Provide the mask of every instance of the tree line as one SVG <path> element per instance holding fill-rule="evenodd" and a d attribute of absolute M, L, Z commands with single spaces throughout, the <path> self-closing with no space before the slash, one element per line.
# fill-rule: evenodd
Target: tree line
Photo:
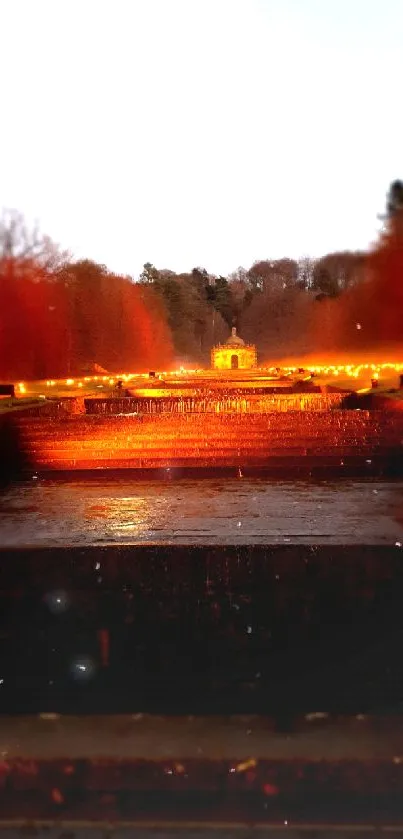
<path fill-rule="evenodd" d="M 239 268 L 227 276 L 213 275 L 200 266 L 185 274 L 158 268 L 148 261 L 137 279 L 116 274 L 90 260 L 74 261 L 36 230 L 29 230 L 19 213 L 5 213 L 0 221 L 0 377 L 13 379 L 44 378 L 93 372 L 95 364 L 109 371 L 165 369 L 184 363 L 200 366 L 208 364 L 211 346 L 225 340 L 234 324 L 245 339 L 257 344 L 262 362 L 288 357 L 327 352 L 361 351 L 399 343 L 403 337 L 402 321 L 403 301 L 403 182 L 397 181 L 390 186 L 380 239 L 370 252 L 340 252 L 327 254 L 320 258 L 257 260 L 249 269 Z"/>
<path fill-rule="evenodd" d="M 90 260 L 71 261 L 68 254 L 62 252 L 47 238 L 27 229 L 22 217 L 15 213 L 5 214 L 0 224 L 0 377 L 14 379 L 55 377 L 94 372 L 94 364 L 114 373 L 128 369 L 141 370 L 150 366 L 159 367 L 173 356 L 173 343 L 163 302 L 155 290 L 133 282 L 131 278 L 118 276 Z"/>

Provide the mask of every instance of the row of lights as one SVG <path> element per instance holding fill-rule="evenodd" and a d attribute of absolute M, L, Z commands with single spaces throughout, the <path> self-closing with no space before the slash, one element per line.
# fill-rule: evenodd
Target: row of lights
<path fill-rule="evenodd" d="M 388 369 L 398 372 L 403 370 L 403 363 L 398 363 L 387 362 L 379 364 L 370 363 L 355 365 L 350 364 L 342 365 L 310 365 L 309 370 L 315 374 L 339 376 L 340 374 L 344 374 L 348 376 L 357 378 L 363 371 L 371 371 L 372 378 L 378 378 L 381 371 L 383 372 Z M 293 367 L 285 367 L 284 370 L 288 373 L 292 374 L 298 372 L 299 368 Z"/>
<path fill-rule="evenodd" d="M 351 364 L 339 365 L 309 365 L 310 372 L 321 375 L 327 375 L 338 376 L 341 374 L 356 378 L 364 371 L 370 371 L 373 378 L 378 379 L 381 371 L 383 372 L 388 369 L 398 372 L 403 371 L 403 362 L 398 363 L 387 362 L 379 364 L 370 363 L 355 365 Z M 74 386 L 80 388 L 84 387 L 84 383 L 95 382 L 99 382 L 108 383 L 111 387 L 119 380 L 127 382 L 135 378 L 149 378 L 149 373 L 133 374 L 128 374 L 124 373 L 115 377 L 103 376 L 87 376 L 82 380 L 77 380 L 73 378 L 68 378 L 64 380 L 46 380 L 46 388 L 54 387 L 63 383 L 68 387 Z M 192 375 L 201 371 L 196 370 L 187 370 L 181 368 L 170 375 L 177 375 L 187 373 Z M 301 368 L 289 366 L 282 368 L 287 374 L 296 374 Z M 25 383 L 21 382 L 17 384 L 17 391 L 22 395 L 26 393 L 27 389 Z M 279 368 L 268 368 L 268 372 L 272 373 L 277 372 Z M 168 373 L 165 371 L 159 374 L 167 377 Z M 97 384 L 98 388 L 104 386 Z"/>

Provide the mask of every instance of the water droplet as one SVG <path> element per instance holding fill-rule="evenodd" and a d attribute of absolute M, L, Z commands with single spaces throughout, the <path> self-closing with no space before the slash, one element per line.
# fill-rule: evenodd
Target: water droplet
<path fill-rule="evenodd" d="M 54 614 L 60 614 L 66 611 L 69 607 L 69 598 L 66 592 L 62 591 L 54 591 L 46 594 L 45 597 L 45 601 L 50 611 Z"/>
<path fill-rule="evenodd" d="M 92 660 L 88 658 L 80 658 L 73 662 L 71 670 L 73 677 L 81 681 L 84 681 L 88 679 L 92 678 L 95 672 L 95 666 Z"/>

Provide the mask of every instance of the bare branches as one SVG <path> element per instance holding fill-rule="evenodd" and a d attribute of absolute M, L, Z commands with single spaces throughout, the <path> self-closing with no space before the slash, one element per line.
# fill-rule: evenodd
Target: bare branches
<path fill-rule="evenodd" d="M 68 251 L 61 251 L 55 243 L 47 236 L 40 233 L 39 227 L 36 223 L 33 228 L 29 228 L 22 214 L 14 210 L 3 210 L 0 220 L 0 261 L 12 262 L 22 270 L 24 266 L 35 266 L 52 273 L 58 271 L 69 259 Z"/>

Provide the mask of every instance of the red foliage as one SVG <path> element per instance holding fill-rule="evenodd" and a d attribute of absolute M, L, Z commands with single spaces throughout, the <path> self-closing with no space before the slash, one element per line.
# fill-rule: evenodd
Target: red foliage
<path fill-rule="evenodd" d="M 144 294 L 144 289 L 127 279 L 110 275 L 102 268 L 91 263 L 82 263 L 68 267 L 68 272 L 50 273 L 31 261 L 3 259 L 0 263 L 0 378 L 13 380 L 55 378 L 69 374 L 80 373 L 96 362 L 112 372 L 144 370 L 169 364 L 173 353 L 171 336 L 162 304 L 151 290 Z"/>
<path fill-rule="evenodd" d="M 328 299 L 317 303 L 314 319 L 313 328 L 316 350 L 351 350 L 394 349 L 403 341 L 403 219 L 397 218 L 390 221 L 389 228 L 377 245 L 367 256 L 363 280 L 336 299 Z"/>

